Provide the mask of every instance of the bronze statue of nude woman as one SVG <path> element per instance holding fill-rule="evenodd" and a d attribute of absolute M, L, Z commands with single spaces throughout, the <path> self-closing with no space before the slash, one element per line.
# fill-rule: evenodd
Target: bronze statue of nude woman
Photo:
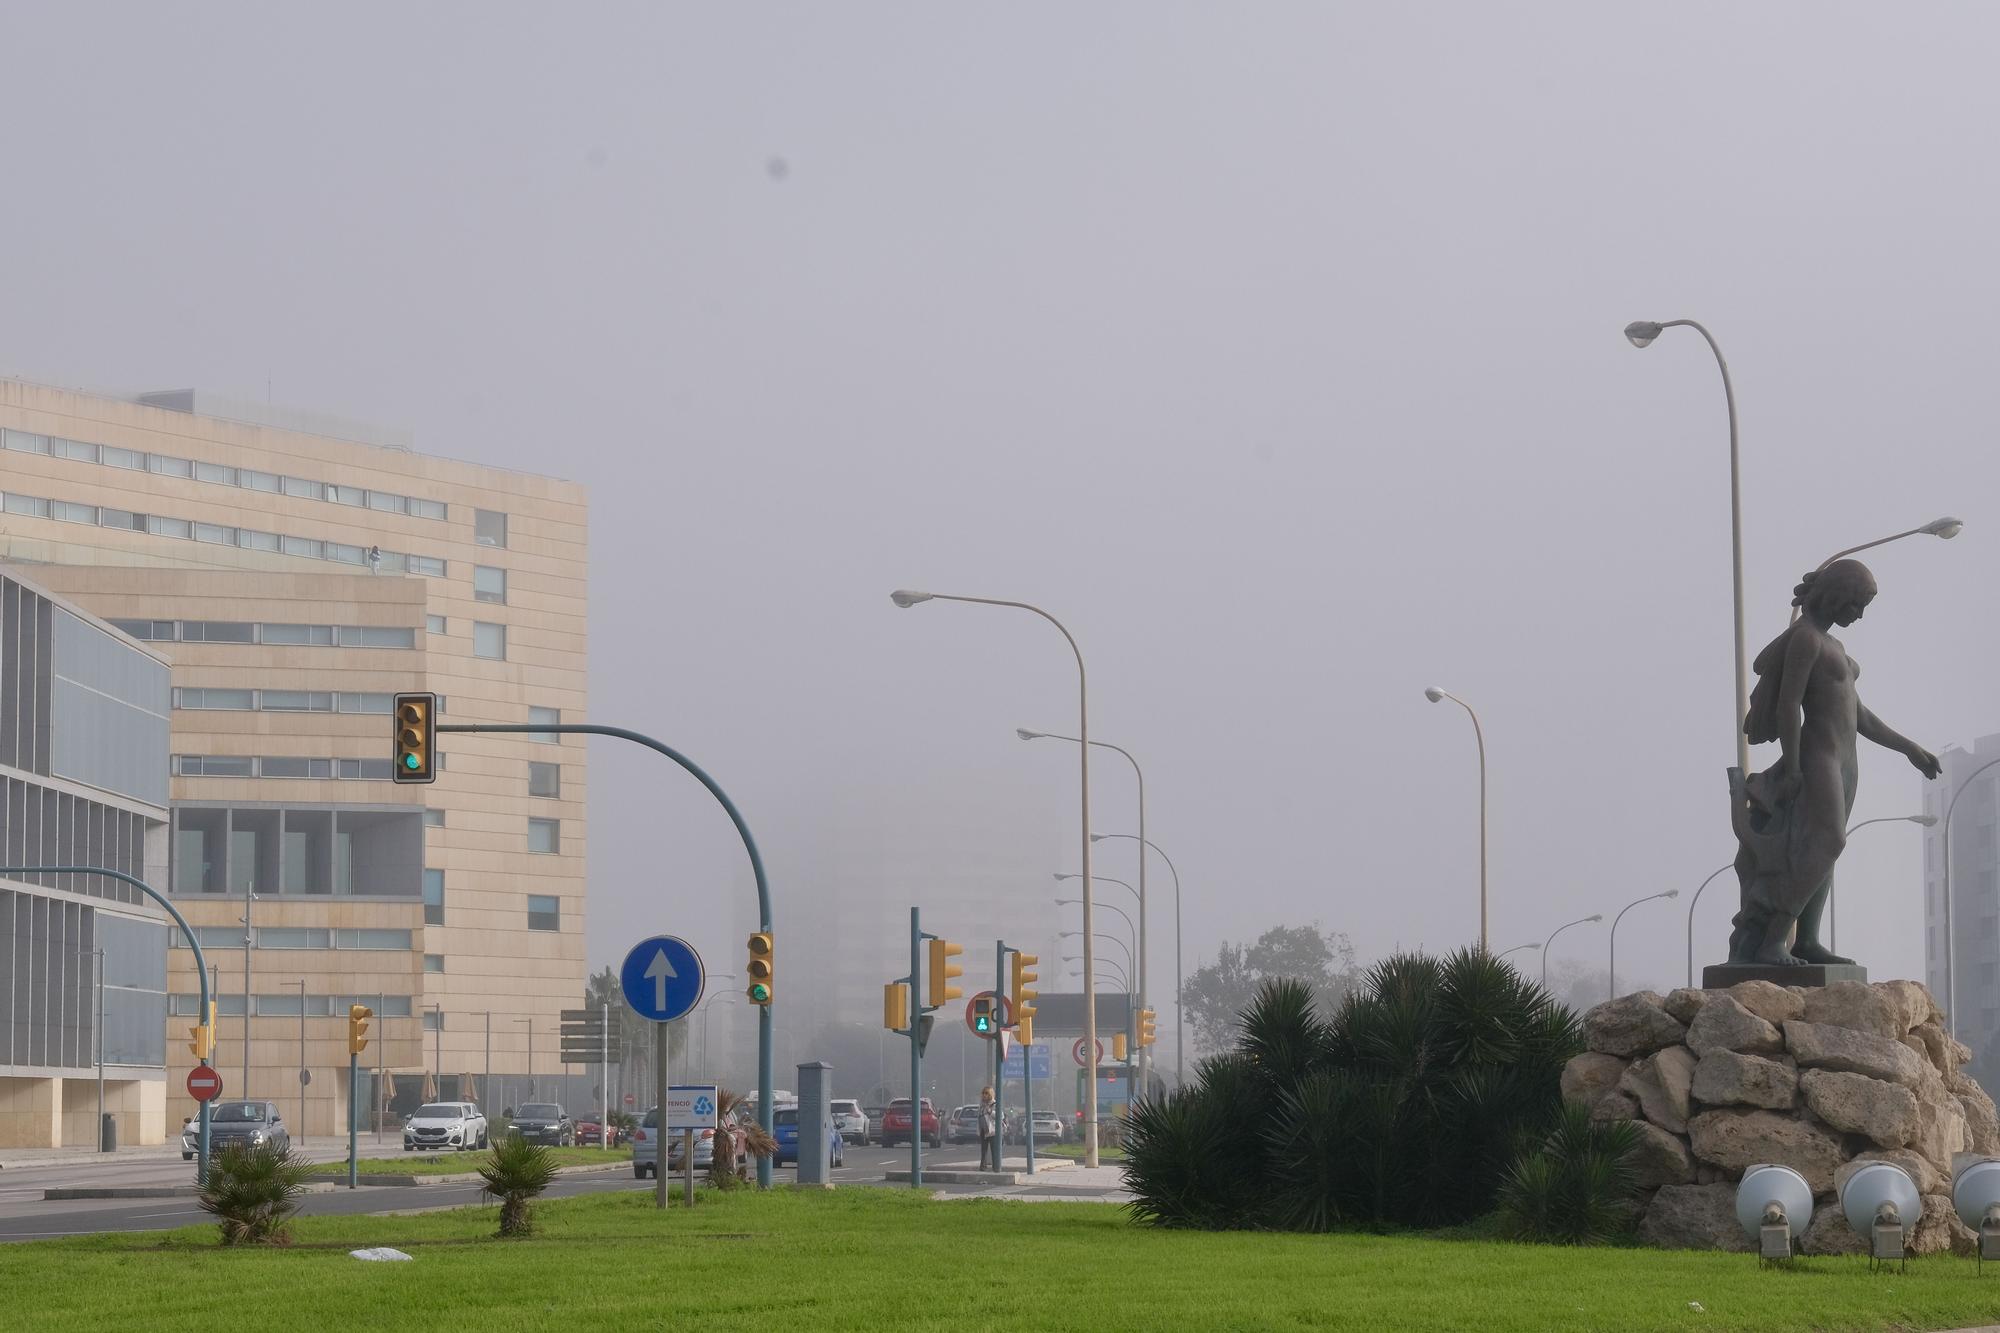
<path fill-rule="evenodd" d="M 1777 764 L 1748 778 L 1731 768 L 1732 822 L 1740 844 L 1735 866 L 1743 895 L 1730 940 L 1729 963 L 1768 966 L 1851 963 L 1820 944 L 1819 929 L 1836 861 L 1844 848 L 1857 782 L 1857 737 L 1903 754 L 1929 780 L 1939 776 L 1939 761 L 1934 754 L 1890 728 L 1860 703 L 1856 686 L 1859 669 L 1830 630 L 1857 622 L 1878 591 L 1872 573 L 1858 561 L 1843 558 L 1804 578 L 1794 595 L 1803 615 L 1759 653 L 1753 665 L 1757 677 L 1744 726 L 1750 743 L 1780 742 L 1784 754 Z"/>

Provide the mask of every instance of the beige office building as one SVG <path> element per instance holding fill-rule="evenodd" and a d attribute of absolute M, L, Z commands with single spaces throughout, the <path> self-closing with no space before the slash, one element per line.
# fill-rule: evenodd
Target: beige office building
<path fill-rule="evenodd" d="M 518 1100 L 535 1074 L 552 1094 L 559 1010 L 578 1006 L 584 990 L 585 750 L 552 734 L 442 736 L 437 783 L 399 786 L 391 780 L 389 697 L 400 690 L 435 690 L 443 722 L 549 723 L 585 715 L 586 502 L 580 485 L 424 455 L 368 427 L 181 392 L 125 401 L 0 379 L 0 557 L 165 656 L 171 664 L 171 895 L 194 927 L 216 973 L 224 1095 L 276 1099 L 289 1122 L 301 1107 L 308 1137 L 346 1130 L 348 1005 L 376 1010 L 369 1046 L 360 1096 L 365 1127 L 378 1090 L 402 1110 L 424 1097 Z M 171 1123 L 193 1108 L 182 1089 L 197 988 L 189 949 L 169 950 L 168 1082 Z"/>

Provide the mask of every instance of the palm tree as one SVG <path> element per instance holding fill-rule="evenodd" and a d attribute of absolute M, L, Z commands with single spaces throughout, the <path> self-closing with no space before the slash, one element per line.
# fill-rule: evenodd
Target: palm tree
<path fill-rule="evenodd" d="M 281 1150 L 269 1143 L 252 1147 L 238 1144 L 225 1148 L 212 1165 L 198 1202 L 201 1208 L 219 1220 L 223 1245 L 289 1243 L 289 1220 L 296 1214 L 310 1167 L 306 1159 L 288 1146 Z"/>
<path fill-rule="evenodd" d="M 747 1109 L 744 1094 L 725 1087 L 718 1087 L 718 1122 L 710 1171 L 710 1183 L 719 1188 L 731 1188 L 746 1176 L 748 1160 L 774 1156 L 777 1146 L 774 1138 L 753 1119 L 740 1114 Z"/>
<path fill-rule="evenodd" d="M 527 1143 L 518 1133 L 511 1133 L 495 1144 L 489 1161 L 478 1170 L 485 1183 L 482 1192 L 501 1201 L 499 1237 L 525 1236 L 532 1233 L 531 1204 L 553 1181 L 557 1166 L 545 1146 Z"/>

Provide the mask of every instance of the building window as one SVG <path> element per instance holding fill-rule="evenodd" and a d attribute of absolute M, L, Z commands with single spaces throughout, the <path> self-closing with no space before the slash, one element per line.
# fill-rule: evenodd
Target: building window
<path fill-rule="evenodd" d="M 478 545 L 505 548 L 508 544 L 508 515 L 504 512 L 475 509 L 475 540 Z"/>
<path fill-rule="evenodd" d="M 249 644 L 256 642 L 257 636 L 255 624 L 242 622 L 182 622 L 182 642 Z"/>
<path fill-rule="evenodd" d="M 190 460 L 151 453 L 149 457 L 149 471 L 157 475 L 180 477 L 192 477 L 192 465 Z"/>
<path fill-rule="evenodd" d="M 394 696 L 388 693 L 368 692 L 343 692 L 338 695 L 339 711 L 345 713 L 387 715 L 392 712 Z"/>
<path fill-rule="evenodd" d="M 324 559 L 324 545 L 319 540 L 302 538 L 287 535 L 282 537 L 282 549 L 284 554 L 312 559 Z"/>
<path fill-rule="evenodd" d="M 475 657 L 498 660 L 506 659 L 506 626 L 494 623 L 474 621 L 473 649 Z"/>
<path fill-rule="evenodd" d="M 409 950 L 412 946 L 412 933 L 405 929 L 340 928 L 334 931 L 335 948 L 346 950 Z"/>
<path fill-rule="evenodd" d="M 445 969 L 444 955 L 438 954 L 427 954 L 423 955 L 423 970 L 427 973 L 443 973 Z"/>
<path fill-rule="evenodd" d="M 340 646 L 347 647 L 392 648 L 415 648 L 416 631 L 412 628 L 373 626 L 341 626 L 338 635 Z"/>
<path fill-rule="evenodd" d="M 104 464 L 126 470 L 143 471 L 145 467 L 145 454 L 141 451 L 105 445 L 102 452 L 102 460 Z"/>
<path fill-rule="evenodd" d="M 440 809 L 426 809 L 423 813 L 423 822 L 425 827 L 445 827 L 445 812 Z"/>
<path fill-rule="evenodd" d="M 560 927 L 559 899 L 552 895 L 528 895 L 528 929 L 542 931 L 558 931 Z"/>
<path fill-rule="evenodd" d="M 57 520 L 95 526 L 98 521 L 98 510 L 95 506 L 59 501 L 51 501 L 49 505 L 49 517 Z"/>
<path fill-rule="evenodd" d="M 361 488 L 337 484 L 328 484 L 325 489 L 326 499 L 335 504 L 355 506 L 363 506 L 366 502 L 366 491 Z"/>
<path fill-rule="evenodd" d="M 532 853 L 554 854 L 560 852 L 560 821 L 556 819 L 530 818 L 528 822 L 528 850 Z"/>
<path fill-rule="evenodd" d="M 322 498 L 323 491 L 320 482 L 285 475 L 282 479 L 282 488 L 285 495 L 301 498 L 318 499 Z"/>
<path fill-rule="evenodd" d="M 281 548 L 280 538 L 277 534 L 255 530 L 239 528 L 237 534 L 239 548 L 269 552 L 278 552 Z"/>
<path fill-rule="evenodd" d="M 266 711 L 309 712 L 332 712 L 334 705 L 334 694 L 330 692 L 283 690 L 265 690 L 260 692 L 260 707 Z"/>
<path fill-rule="evenodd" d="M 152 535 L 186 539 L 192 536 L 192 525 L 188 520 L 152 515 L 146 515 L 146 532 Z"/>
<path fill-rule="evenodd" d="M 250 469 L 238 469 L 238 484 L 243 488 L 266 493 L 278 493 L 281 489 L 281 480 L 278 475 Z"/>
<path fill-rule="evenodd" d="M 12 430 L 7 430 L 3 433 L 5 449 L 13 451 L 40 454 L 46 454 L 49 450 L 49 442 L 47 437 L 42 435 Z"/>
<path fill-rule="evenodd" d="M 181 709 L 216 711 L 249 711 L 256 707 L 256 693 L 246 689 L 184 688 L 175 691 L 174 706 Z"/>
<path fill-rule="evenodd" d="M 237 530 L 233 527 L 204 523 L 196 523 L 194 530 L 195 540 L 211 544 L 234 546 L 238 544 Z"/>
<path fill-rule="evenodd" d="M 404 513 L 408 503 L 402 495 L 380 492 L 371 490 L 367 494 L 367 504 L 370 509 L 385 512 Z"/>
<path fill-rule="evenodd" d="M 530 796 L 555 798 L 561 796 L 561 768 L 559 764 L 530 762 L 529 767 L 529 792 Z"/>
<path fill-rule="evenodd" d="M 444 520 L 447 516 L 447 505 L 443 502 L 411 497 L 408 501 L 408 512 L 413 516 L 422 518 Z"/>
<path fill-rule="evenodd" d="M 422 1012 L 422 1030 L 426 1032 L 438 1032 L 445 1026 L 441 1008 L 429 1007 Z"/>
<path fill-rule="evenodd" d="M 262 949 L 285 950 L 300 950 L 323 949 L 330 947 L 330 931 L 324 928 L 284 927 L 261 927 L 256 930 L 257 946 Z M 208 941 L 202 941 L 205 947 Z"/>
<path fill-rule="evenodd" d="M 426 615 L 426 633 L 437 635 L 443 635 L 447 633 L 447 617 L 439 615 Z"/>
<path fill-rule="evenodd" d="M 505 569 L 487 566 L 475 566 L 473 579 L 475 600 L 483 602 L 504 604 L 507 600 L 507 573 Z"/>
<path fill-rule="evenodd" d="M 411 554 L 407 556 L 407 570 L 413 574 L 434 577 L 443 577 L 446 573 L 446 564 L 444 559 Z"/>
<path fill-rule="evenodd" d="M 426 869 L 423 873 L 422 895 L 424 906 L 424 924 L 429 925 L 440 925 L 444 923 L 444 871 L 435 869 Z"/>
<path fill-rule="evenodd" d="M 255 775 L 255 759 L 247 756 L 214 756 L 180 755 L 175 757 L 175 770 L 179 775 L 189 777 L 250 777 Z"/>
<path fill-rule="evenodd" d="M 332 626 L 293 624 L 263 624 L 262 629 L 262 642 L 266 645 L 296 645 L 329 646 L 333 643 L 333 630 Z"/>
<path fill-rule="evenodd" d="M 338 760 L 338 777 L 344 780 L 390 780 L 394 777 L 393 762 L 389 757 L 363 759 L 343 758 Z M 435 766 L 442 769 L 442 763 Z"/>
<path fill-rule="evenodd" d="M 235 469 L 224 465 L 202 462 L 194 462 L 193 471 L 195 479 L 213 483 L 232 485 L 236 482 Z"/>
<path fill-rule="evenodd" d="M 561 721 L 561 710 L 554 708 L 530 706 L 528 720 L 530 724 L 559 725 Z M 529 733 L 528 740 L 541 743 L 559 743 L 560 733 L 550 732 Z"/>

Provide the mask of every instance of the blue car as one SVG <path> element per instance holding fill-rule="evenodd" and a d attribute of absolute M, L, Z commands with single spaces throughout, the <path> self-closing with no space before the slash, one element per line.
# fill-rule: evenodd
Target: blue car
<path fill-rule="evenodd" d="M 799 1154 L 798 1112 L 796 1108 L 777 1109 L 773 1115 L 773 1134 L 776 1141 L 775 1165 L 797 1165 Z M 843 1167 L 845 1140 L 836 1128 L 830 1127 L 827 1146 L 828 1160 L 832 1167 Z"/>

